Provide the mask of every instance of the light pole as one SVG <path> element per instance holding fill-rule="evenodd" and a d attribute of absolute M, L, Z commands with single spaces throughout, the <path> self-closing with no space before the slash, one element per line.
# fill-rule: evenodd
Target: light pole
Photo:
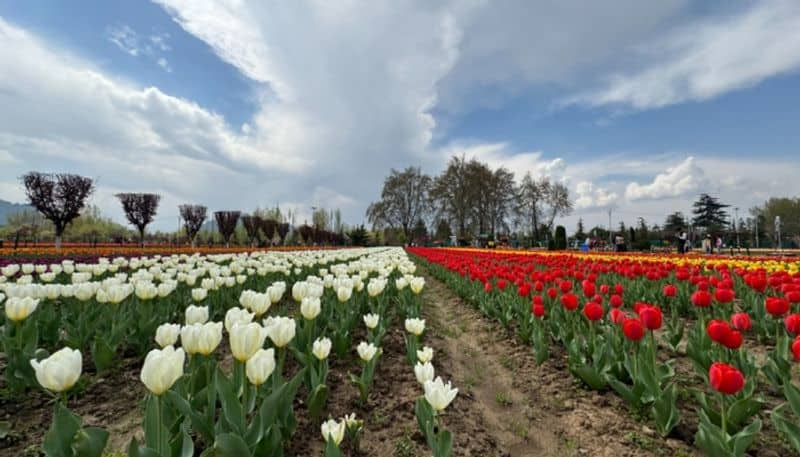
<path fill-rule="evenodd" d="M 735 214 L 734 227 L 736 233 L 737 249 L 740 249 L 739 226 L 738 221 L 738 212 L 739 208 L 738 207 L 734 207 Z"/>

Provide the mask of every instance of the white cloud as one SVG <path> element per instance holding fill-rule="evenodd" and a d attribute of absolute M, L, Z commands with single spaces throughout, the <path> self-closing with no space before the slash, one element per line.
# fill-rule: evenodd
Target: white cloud
<path fill-rule="evenodd" d="M 173 48 L 167 43 L 170 38 L 170 33 L 158 33 L 156 34 L 150 35 L 149 40 L 155 47 L 164 52 L 169 51 Z"/>
<path fill-rule="evenodd" d="M 708 183 L 703 170 L 697 165 L 694 156 L 690 156 L 677 165 L 670 167 L 663 173 L 658 174 L 651 183 L 643 185 L 635 182 L 628 184 L 624 194 L 629 201 L 643 200 L 653 200 L 690 195 L 697 192 Z"/>
<path fill-rule="evenodd" d="M 172 69 L 168 62 L 166 58 L 160 57 L 162 58 L 158 58 L 157 63 L 159 66 L 167 72 L 172 72 Z"/>
<path fill-rule="evenodd" d="M 594 106 L 612 104 L 625 105 L 638 109 L 649 109 L 692 100 L 705 100 L 731 91 L 756 85 L 767 78 L 796 70 L 800 65 L 800 4 L 797 0 L 766 0 L 757 3 L 751 8 L 741 13 L 725 17 L 713 17 L 687 27 L 681 27 L 665 38 L 645 48 L 643 53 L 653 62 L 639 71 L 628 74 L 618 74 L 612 77 L 607 87 L 597 91 L 580 94 L 569 99 L 567 103 L 578 103 Z"/>
<path fill-rule="evenodd" d="M 581 181 L 576 184 L 575 189 L 576 196 L 574 201 L 576 210 L 599 209 L 614 206 L 618 198 L 618 194 L 602 187 L 595 187 L 590 181 Z"/>
<path fill-rule="evenodd" d="M 508 143 L 453 143 L 439 149 L 440 164 L 445 164 L 450 157 L 462 155 L 468 159 L 475 159 L 488 164 L 491 168 L 505 167 L 514 174 L 517 180 L 521 180 L 526 173 L 530 172 L 533 177 L 549 177 L 557 179 L 565 179 L 567 166 L 565 161 L 561 158 L 543 159 L 541 151 L 530 152 L 513 152 Z"/>
<path fill-rule="evenodd" d="M 139 38 L 138 34 L 133 29 L 126 25 L 119 25 L 115 26 L 109 26 L 106 30 L 107 39 L 118 47 L 122 51 L 132 56 L 137 56 L 143 51 L 140 47 Z"/>

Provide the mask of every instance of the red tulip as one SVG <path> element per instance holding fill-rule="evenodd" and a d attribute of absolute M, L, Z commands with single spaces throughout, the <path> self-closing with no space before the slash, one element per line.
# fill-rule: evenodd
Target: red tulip
<path fill-rule="evenodd" d="M 603 307 L 595 302 L 587 302 L 584 307 L 583 312 L 587 319 L 591 321 L 597 321 L 602 319 L 604 312 Z"/>
<path fill-rule="evenodd" d="M 603 284 L 602 286 L 601 284 L 600 290 L 601 294 L 606 295 L 608 295 L 610 290 L 609 285 L 607 284 Z"/>
<path fill-rule="evenodd" d="M 790 306 L 789 302 L 785 299 L 777 297 L 767 297 L 765 302 L 765 306 L 768 313 L 775 317 L 781 317 L 789 311 Z"/>
<path fill-rule="evenodd" d="M 624 336 L 628 339 L 632 341 L 638 341 L 643 338 L 645 333 L 644 326 L 640 320 L 633 318 L 629 318 L 624 321 L 622 329 Z"/>
<path fill-rule="evenodd" d="M 712 387 L 719 392 L 730 395 L 739 392 L 744 387 L 745 381 L 743 374 L 737 368 L 721 362 L 715 362 L 710 366 L 709 373 L 709 379 Z"/>
<path fill-rule="evenodd" d="M 800 290 L 795 289 L 795 290 L 790 291 L 785 294 L 787 300 L 791 303 L 800 303 Z"/>
<path fill-rule="evenodd" d="M 584 297 L 588 298 L 594 296 L 596 292 L 596 289 L 595 284 L 585 279 L 582 283 L 582 288 L 584 296 Z"/>
<path fill-rule="evenodd" d="M 800 337 L 796 337 L 791 346 L 791 350 L 795 361 L 800 361 Z"/>
<path fill-rule="evenodd" d="M 625 313 L 619 309 L 617 308 L 612 308 L 609 313 L 609 315 L 610 319 L 613 323 L 618 325 L 623 323 L 626 318 Z"/>
<path fill-rule="evenodd" d="M 748 314 L 743 312 L 733 314 L 731 318 L 731 322 L 736 329 L 742 331 L 749 331 L 752 327 L 752 323 L 750 318 Z"/>
<path fill-rule="evenodd" d="M 729 303 L 733 301 L 735 297 L 735 294 L 733 290 L 725 288 L 717 288 L 715 291 L 715 298 L 717 302 L 722 303 Z"/>
<path fill-rule="evenodd" d="M 707 325 L 706 329 L 709 336 L 711 340 L 721 344 L 724 344 L 729 335 L 732 331 L 728 323 L 724 321 L 720 320 L 711 320 Z"/>
<path fill-rule="evenodd" d="M 623 300 L 621 296 L 619 295 L 615 294 L 610 297 L 610 305 L 614 308 L 618 308 L 622 306 L 623 304 Z"/>
<path fill-rule="evenodd" d="M 540 318 L 544 316 L 545 312 L 545 307 L 540 303 L 534 303 L 532 307 L 532 312 L 534 316 Z"/>
<path fill-rule="evenodd" d="M 794 335 L 800 334 L 800 314 L 795 313 L 787 316 L 784 321 L 785 327 L 788 332 Z"/>
<path fill-rule="evenodd" d="M 534 289 L 538 292 L 540 292 L 542 291 L 544 287 L 544 283 L 541 281 L 539 281 L 537 280 L 534 285 Z"/>
<path fill-rule="evenodd" d="M 677 289 L 674 285 L 670 284 L 668 284 L 664 286 L 662 290 L 663 296 L 670 298 L 675 296 L 677 293 Z"/>
<path fill-rule="evenodd" d="M 740 332 L 735 330 L 731 330 L 727 335 L 722 343 L 725 346 L 729 349 L 736 349 L 740 348 L 743 343 L 743 338 Z"/>
<path fill-rule="evenodd" d="M 503 279 L 498 279 L 496 284 L 499 289 L 504 290 L 507 286 L 507 282 Z"/>
<path fill-rule="evenodd" d="M 620 284 L 616 284 L 614 287 L 614 293 L 618 295 L 622 295 L 624 291 L 624 289 L 622 285 Z"/>
<path fill-rule="evenodd" d="M 578 299 L 576 295 L 569 293 L 562 295 L 561 300 L 562 305 L 567 309 L 571 311 L 577 309 L 578 305 Z"/>
<path fill-rule="evenodd" d="M 562 281 L 559 283 L 559 287 L 562 293 L 567 293 L 571 291 L 573 286 L 572 282 L 568 281 Z"/>
<path fill-rule="evenodd" d="M 710 293 L 704 290 L 698 290 L 692 294 L 691 299 L 692 304 L 697 307 L 707 307 L 711 306 L 712 301 L 712 297 Z"/>
<path fill-rule="evenodd" d="M 645 305 L 640 309 L 638 313 L 639 317 L 644 325 L 650 330 L 656 330 L 661 327 L 663 318 L 661 309 L 656 306 Z"/>
<path fill-rule="evenodd" d="M 485 284 L 484 282 L 484 290 L 486 293 L 490 293 L 492 290 L 492 285 L 490 282 L 486 282 Z"/>
<path fill-rule="evenodd" d="M 555 288 L 551 287 L 547 289 L 547 294 L 550 299 L 552 299 L 556 298 L 557 294 L 557 290 Z"/>

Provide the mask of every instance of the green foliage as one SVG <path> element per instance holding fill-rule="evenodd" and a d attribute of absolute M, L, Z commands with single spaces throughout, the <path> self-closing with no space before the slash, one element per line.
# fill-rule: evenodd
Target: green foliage
<path fill-rule="evenodd" d="M 560 225 L 556 227 L 555 234 L 555 250 L 565 250 L 567 246 L 566 231 L 565 227 Z"/>

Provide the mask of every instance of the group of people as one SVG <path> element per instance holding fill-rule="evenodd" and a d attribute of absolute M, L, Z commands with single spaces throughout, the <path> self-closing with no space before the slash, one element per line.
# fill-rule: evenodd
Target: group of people
<path fill-rule="evenodd" d="M 708 234 L 703 239 L 701 245 L 702 249 L 705 254 L 712 254 L 715 252 L 722 252 L 723 242 L 721 237 Z M 692 242 L 689 238 L 685 230 L 679 230 L 676 235 L 676 245 L 678 254 L 683 254 L 692 250 Z"/>

